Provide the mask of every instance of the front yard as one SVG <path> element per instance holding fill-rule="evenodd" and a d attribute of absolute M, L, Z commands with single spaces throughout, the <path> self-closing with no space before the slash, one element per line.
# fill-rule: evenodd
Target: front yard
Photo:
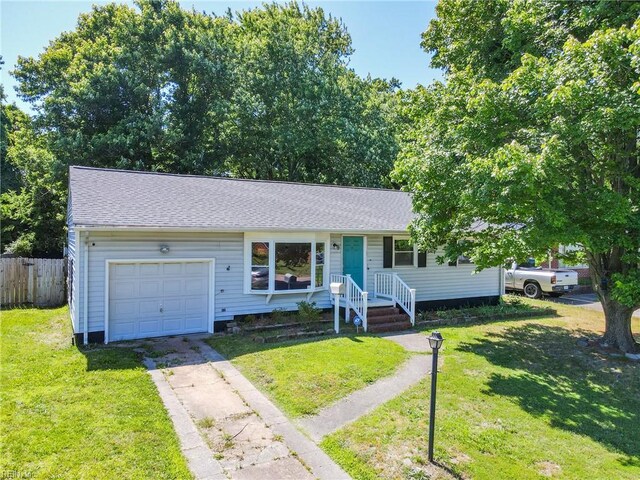
<path fill-rule="evenodd" d="M 576 339 L 582 336 L 595 337 L 603 326 L 602 313 L 556 304 L 559 316 L 537 319 L 441 329 L 445 340 L 439 386 L 435 454 L 445 468 L 433 469 L 427 463 L 427 448 L 429 381 L 424 382 L 323 441 L 324 449 L 355 478 L 465 478 L 484 479 L 503 478 L 638 479 L 640 473 L 640 365 L 623 359 L 611 358 L 576 346 Z M 639 332 L 640 320 L 634 319 L 634 331 Z"/>
<path fill-rule="evenodd" d="M 2 387 L 0 419 L 0 477 L 5 478 L 144 479 L 192 479 L 179 448 L 178 440 L 153 383 L 140 362 L 139 356 L 129 348 L 114 348 L 97 347 L 81 351 L 70 344 L 69 312 L 66 308 L 48 310 L 19 309 L 2 312 L 0 344 L 0 383 Z"/>
<path fill-rule="evenodd" d="M 436 455 L 444 468 L 429 467 L 427 458 L 429 379 L 347 427 L 325 438 L 322 445 L 326 452 L 356 479 L 497 478 L 515 478 L 636 479 L 640 477 L 640 443 L 636 437 L 640 427 L 640 365 L 577 347 L 576 339 L 583 336 L 596 337 L 603 326 L 602 313 L 544 302 L 523 300 L 536 305 L 556 308 L 558 316 L 441 328 L 445 341 L 439 385 Z M 239 367 L 248 378 L 269 395 L 291 417 L 310 414 L 374 380 L 392 372 L 405 358 L 390 341 L 366 335 L 348 336 L 312 342 L 262 345 L 240 336 L 211 339 L 211 344 Z M 634 319 L 634 331 L 640 331 L 640 319 Z"/>

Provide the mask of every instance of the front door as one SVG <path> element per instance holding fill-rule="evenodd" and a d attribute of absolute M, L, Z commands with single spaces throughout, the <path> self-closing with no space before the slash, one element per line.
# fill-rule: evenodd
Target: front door
<path fill-rule="evenodd" d="M 350 274 L 355 283 L 362 289 L 364 289 L 364 238 L 361 236 L 345 236 L 343 239 L 343 274 L 345 275 Z"/>

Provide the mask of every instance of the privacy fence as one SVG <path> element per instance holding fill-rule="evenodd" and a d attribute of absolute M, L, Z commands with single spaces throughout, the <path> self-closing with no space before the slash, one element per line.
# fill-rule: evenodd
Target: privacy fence
<path fill-rule="evenodd" d="M 29 304 L 36 306 L 57 306 L 65 303 L 65 282 L 66 270 L 65 266 L 66 260 L 62 259 L 4 258 L 0 258 L 0 305 L 5 307 Z"/>

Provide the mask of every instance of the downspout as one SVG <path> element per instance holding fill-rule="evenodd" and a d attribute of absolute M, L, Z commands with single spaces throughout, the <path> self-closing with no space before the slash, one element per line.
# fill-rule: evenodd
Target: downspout
<path fill-rule="evenodd" d="M 83 325 L 84 323 L 83 332 L 83 341 L 84 345 L 88 345 L 88 273 L 89 251 L 88 238 L 89 234 L 87 231 L 84 236 L 83 268 Z"/>
<path fill-rule="evenodd" d="M 501 265 L 499 268 L 499 294 L 500 296 L 505 295 L 505 286 L 504 269 Z"/>

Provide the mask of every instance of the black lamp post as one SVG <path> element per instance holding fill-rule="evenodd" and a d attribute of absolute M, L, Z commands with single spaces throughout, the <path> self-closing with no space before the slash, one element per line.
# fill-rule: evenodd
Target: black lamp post
<path fill-rule="evenodd" d="M 436 396 L 437 369 L 438 361 L 438 352 L 441 347 L 444 339 L 438 331 L 434 331 L 428 339 L 432 352 L 431 387 L 430 413 L 429 428 L 428 460 L 432 463 L 434 462 L 433 449 L 434 451 L 434 436 L 435 418 Z"/>

